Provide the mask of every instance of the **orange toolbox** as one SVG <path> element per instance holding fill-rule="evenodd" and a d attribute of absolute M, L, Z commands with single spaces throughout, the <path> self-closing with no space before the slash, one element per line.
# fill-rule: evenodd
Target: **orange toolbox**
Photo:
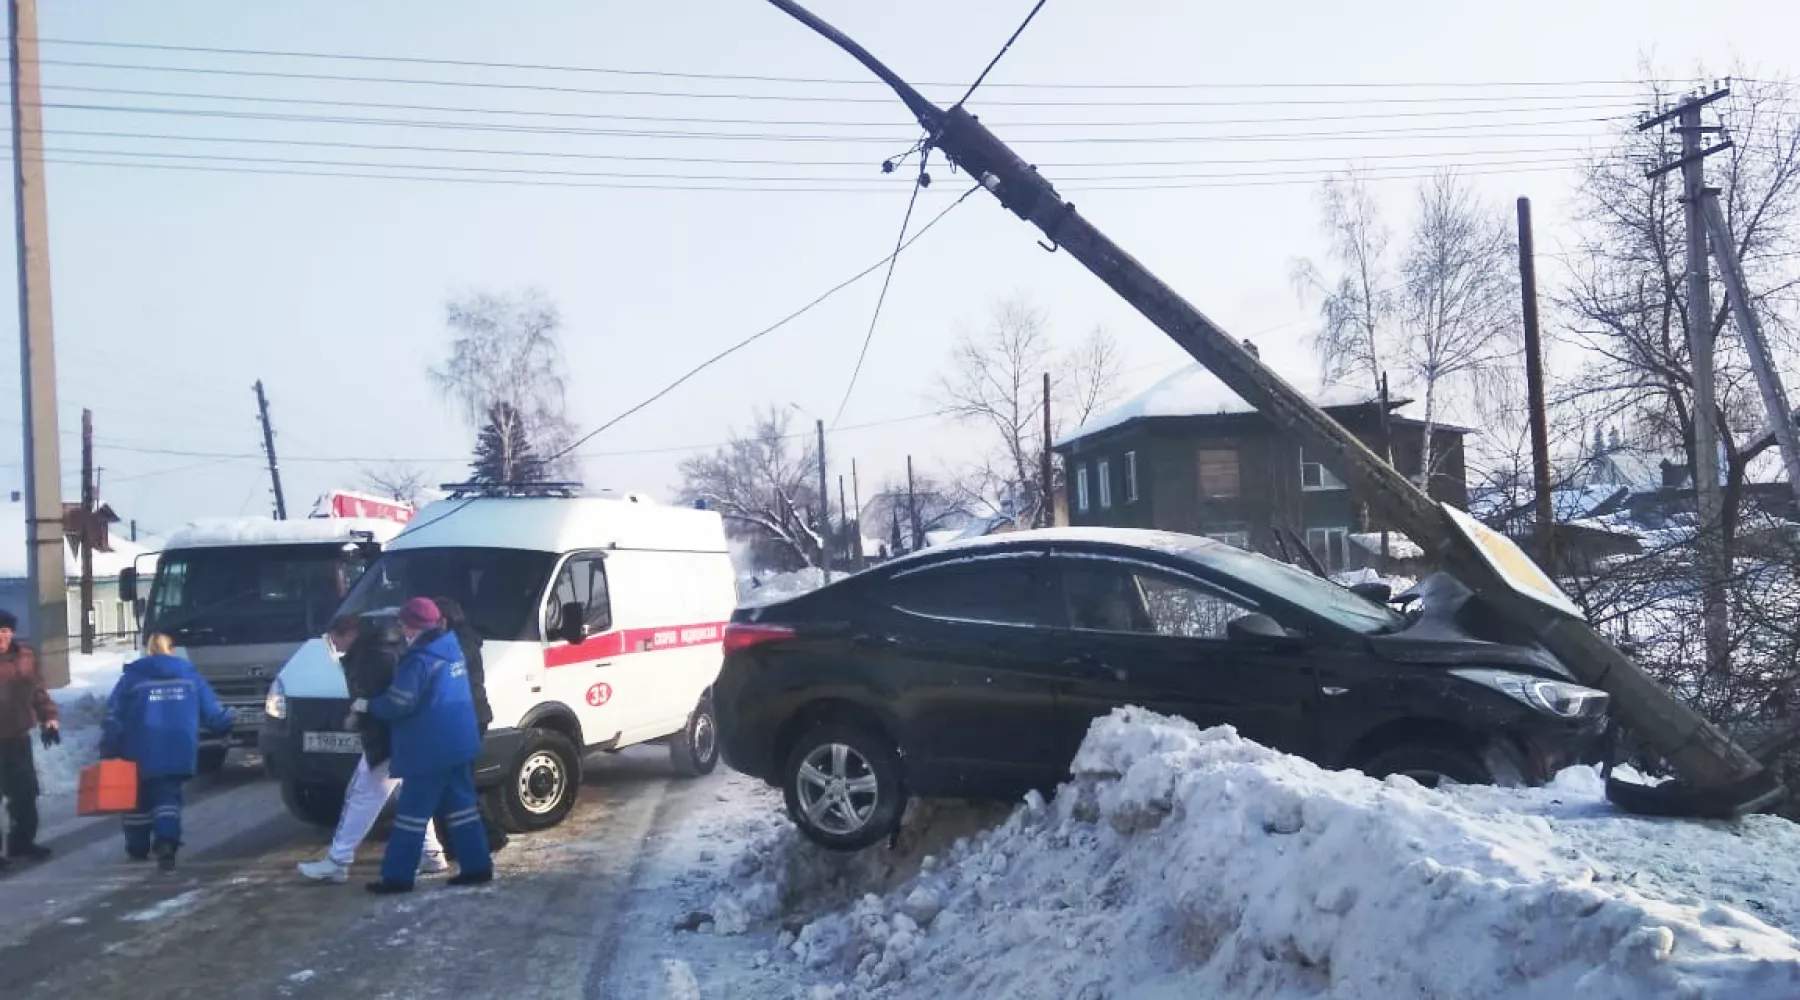
<path fill-rule="evenodd" d="M 112 759 L 98 762 L 83 769 L 79 775 L 78 798 L 78 814 L 85 815 L 128 813 L 137 808 L 137 770 L 134 762 Z"/>

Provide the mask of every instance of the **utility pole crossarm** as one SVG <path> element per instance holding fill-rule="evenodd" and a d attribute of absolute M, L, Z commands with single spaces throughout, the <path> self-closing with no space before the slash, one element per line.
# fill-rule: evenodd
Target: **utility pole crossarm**
<path fill-rule="evenodd" d="M 1580 679 L 1611 694 L 1614 709 L 1654 750 L 1672 763 L 1691 788 L 1727 791 L 1734 809 L 1760 805 L 1782 790 L 1779 781 L 1702 717 L 1658 685 L 1586 623 L 1522 595 L 1435 501 L 1284 380 L 1078 213 L 1035 168 L 1023 160 L 961 106 L 937 110 L 865 50 L 790 0 L 769 0 L 849 52 L 894 88 L 930 133 L 932 143 L 1012 211 L 1085 266 L 1254 408 L 1297 437 L 1302 447 L 1328 467 L 1504 617 L 1534 635 Z"/>

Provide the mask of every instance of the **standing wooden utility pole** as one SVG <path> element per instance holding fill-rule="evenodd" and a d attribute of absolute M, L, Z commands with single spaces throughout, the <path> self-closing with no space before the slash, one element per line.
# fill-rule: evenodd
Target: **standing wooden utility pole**
<path fill-rule="evenodd" d="M 911 534 L 908 551 L 917 551 L 924 548 L 922 527 L 917 504 L 912 458 L 909 454 L 906 459 L 907 473 L 907 489 L 909 520 Z"/>
<path fill-rule="evenodd" d="M 850 521 L 847 510 L 845 478 L 841 473 L 838 478 L 840 515 L 839 520 L 840 532 L 844 535 L 845 551 L 845 565 L 847 570 L 853 570 L 856 564 L 855 559 L 855 552 L 860 549 L 860 544 L 856 544 L 855 548 L 850 548 L 853 542 L 859 543 L 860 538 L 859 534 L 853 538 L 850 532 Z"/>
<path fill-rule="evenodd" d="M 64 687 L 69 681 L 66 576 L 49 253 L 35 0 L 9 0 L 12 135 L 20 322 L 24 482 L 27 514 L 27 570 L 34 599 L 34 625 L 38 666 L 48 687 Z"/>
<path fill-rule="evenodd" d="M 826 581 L 830 582 L 832 569 L 831 538 L 831 530 L 829 512 L 829 497 L 827 485 L 827 465 L 824 422 L 820 419 L 816 421 L 818 460 L 818 482 L 821 542 L 821 567 Z"/>
<path fill-rule="evenodd" d="M 278 521 L 287 519 L 284 495 L 280 477 L 267 401 L 262 381 L 258 380 L 253 387 L 256 396 L 272 488 L 275 508 L 275 517 Z"/>
<path fill-rule="evenodd" d="M 863 545 L 860 521 L 862 510 L 860 498 L 859 480 L 856 461 L 853 457 L 851 476 L 852 499 L 858 511 L 857 524 L 856 556 L 855 567 L 860 570 L 867 567 L 867 555 L 863 550 Z"/>
<path fill-rule="evenodd" d="M 1043 376 L 1043 447 L 1040 472 L 1041 508 L 1037 525 L 1043 528 L 1055 524 L 1053 489 L 1051 390 L 1051 375 L 1047 371 Z"/>
<path fill-rule="evenodd" d="M 1686 97 L 1675 109 L 1641 123 L 1640 132 L 1674 119 L 1677 123 L 1673 130 L 1681 137 L 1681 157 L 1648 172 L 1651 177 L 1679 168 L 1682 173 L 1686 276 L 1686 327 L 1693 386 L 1692 475 L 1695 484 L 1699 531 L 1697 542 L 1707 662 L 1709 670 L 1722 670 L 1729 654 L 1729 617 L 1726 582 L 1730 572 L 1724 545 L 1723 504 L 1719 481 L 1720 437 L 1717 420 L 1710 274 L 1703 200 L 1707 192 L 1704 174 L 1705 156 L 1729 147 L 1729 141 L 1703 148 L 1703 135 L 1720 129 L 1702 125 L 1702 108 L 1730 94 L 1727 88 L 1702 97 Z"/>
<path fill-rule="evenodd" d="M 1552 504 L 1547 431 L 1547 406 L 1545 394 L 1535 272 L 1534 242 L 1529 198 L 1521 197 L 1517 199 L 1517 212 L 1523 324 L 1532 461 L 1535 519 L 1538 526 L 1539 564 L 1548 573 L 1554 573 L 1554 513 Z"/>
<path fill-rule="evenodd" d="M 93 654 L 95 642 L 94 579 L 93 572 L 94 524 L 97 505 L 97 486 L 93 461 L 93 423 L 91 409 L 82 410 L 81 475 L 81 519 L 78 533 L 80 564 L 80 582 L 79 589 L 81 612 L 80 647 L 82 654 Z"/>

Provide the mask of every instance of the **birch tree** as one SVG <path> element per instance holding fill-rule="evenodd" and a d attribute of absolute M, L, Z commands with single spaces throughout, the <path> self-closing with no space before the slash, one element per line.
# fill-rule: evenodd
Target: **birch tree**
<path fill-rule="evenodd" d="M 452 333 L 450 355 L 442 365 L 429 368 L 429 375 L 440 391 L 457 403 L 469 427 L 479 435 L 499 411 L 518 421 L 530 451 L 547 459 L 560 453 L 574 435 L 566 414 L 565 364 L 559 341 L 562 322 L 558 308 L 540 292 L 529 291 L 515 295 L 477 293 L 446 303 L 446 323 Z M 539 472 L 549 478 L 572 476 L 578 463 L 567 456 L 539 463 Z"/>
<path fill-rule="evenodd" d="M 820 505 L 816 484 L 817 454 L 809 435 L 790 432 L 791 413 L 783 409 L 770 409 L 756 414 L 749 432 L 735 435 L 728 443 L 712 453 L 691 457 L 682 462 L 680 498 L 686 503 L 699 502 L 720 513 L 732 535 L 771 549 L 789 566 L 819 566 L 824 545 Z"/>

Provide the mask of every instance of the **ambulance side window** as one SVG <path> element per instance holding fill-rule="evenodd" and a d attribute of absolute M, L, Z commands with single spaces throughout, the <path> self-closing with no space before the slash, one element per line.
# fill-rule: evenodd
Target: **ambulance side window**
<path fill-rule="evenodd" d="M 570 603 L 578 603 L 586 609 L 585 620 L 589 634 L 606 631 L 611 625 L 610 602 L 603 557 L 578 555 L 569 558 L 558 573 L 549 599 L 544 610 L 544 627 L 546 635 L 552 634 L 558 626 L 562 607 Z"/>

